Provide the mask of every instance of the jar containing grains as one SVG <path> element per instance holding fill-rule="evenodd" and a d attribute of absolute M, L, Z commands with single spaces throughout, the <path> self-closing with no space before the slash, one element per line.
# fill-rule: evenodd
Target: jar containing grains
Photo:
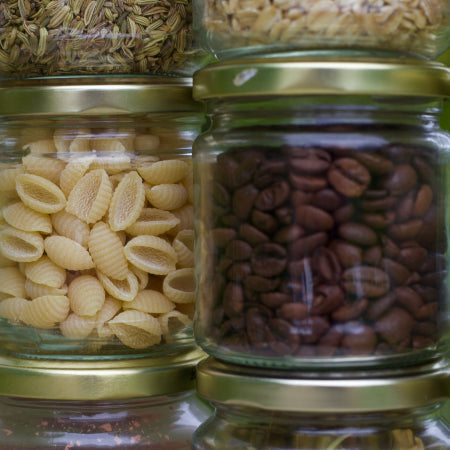
<path fill-rule="evenodd" d="M 447 208 L 446 173 L 450 136 L 439 128 L 442 98 L 450 92 L 449 69 L 437 63 L 374 61 L 265 59 L 216 63 L 194 74 L 194 98 L 205 101 L 212 120 L 211 128 L 194 141 L 194 169 L 198 182 L 197 198 L 198 280 L 196 339 L 206 352 L 221 359 L 245 365 L 286 368 L 375 367 L 415 364 L 439 357 L 448 350 L 447 233 L 445 225 Z"/>
<path fill-rule="evenodd" d="M 441 416 L 441 407 L 449 395 L 449 374 L 444 367 L 396 376 L 365 379 L 348 377 L 336 379 L 317 378 L 305 379 L 304 372 L 291 377 L 266 369 L 257 371 L 223 364 L 213 360 L 206 360 L 199 364 L 197 372 L 197 388 L 200 395 L 211 402 L 216 412 L 195 431 L 193 438 L 193 450 L 229 449 L 282 450 L 446 450 L 450 447 L 450 429 Z"/>
<path fill-rule="evenodd" d="M 265 0 L 194 0 L 194 27 L 196 36 L 201 45 L 219 59 L 231 59 L 244 57 L 269 56 L 308 51 L 313 53 L 322 52 L 340 53 L 344 52 L 401 56 L 406 55 L 422 58 L 433 58 L 444 52 L 449 46 L 450 38 L 450 6 L 448 0 L 279 0 L 275 1 Z"/>
<path fill-rule="evenodd" d="M 35 0 L 4 0 L 0 6 L 0 78 L 17 78 L 62 75 L 125 74 L 149 74 L 189 76 L 210 59 L 209 55 L 194 43 L 192 29 L 192 0 Z"/>
<path fill-rule="evenodd" d="M 36 360 L 27 366 L 0 358 L 0 449 L 5 450 L 59 450 L 80 449 L 85 450 L 104 449 L 127 450 L 133 449 L 158 450 L 189 450 L 192 435 L 196 428 L 210 416 L 211 408 L 195 394 L 195 366 L 202 356 L 197 352 L 192 352 L 180 357 L 164 358 L 142 364 L 135 360 L 131 366 L 127 360 L 107 364 L 94 362 L 85 364 L 62 362 L 42 364 Z"/>
<path fill-rule="evenodd" d="M 192 100 L 191 80 L 178 78 L 88 78 L 80 79 L 53 79 L 4 83 L 0 91 L 0 197 L 2 216 L 0 235 L 0 351 L 25 357 L 60 358 L 100 358 L 139 357 L 169 353 L 194 345 L 191 325 L 194 308 L 193 215 L 191 146 L 204 121 L 202 106 Z"/>

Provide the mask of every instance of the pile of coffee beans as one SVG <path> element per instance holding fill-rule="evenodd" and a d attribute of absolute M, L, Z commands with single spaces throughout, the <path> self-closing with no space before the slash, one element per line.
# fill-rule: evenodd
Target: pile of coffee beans
<path fill-rule="evenodd" d="M 437 152 L 429 147 L 392 144 L 372 148 L 297 147 L 293 146 L 233 148 L 219 155 L 211 167 L 212 183 L 208 188 L 208 200 L 201 219 L 207 233 L 202 253 L 213 259 L 204 268 L 208 274 L 200 279 L 200 294 L 205 304 L 200 313 L 202 331 L 206 338 L 225 351 L 254 356 L 312 358 L 396 355 L 434 347 L 439 338 L 445 300 L 443 289 L 446 269 L 445 254 L 446 244 L 439 187 Z"/>

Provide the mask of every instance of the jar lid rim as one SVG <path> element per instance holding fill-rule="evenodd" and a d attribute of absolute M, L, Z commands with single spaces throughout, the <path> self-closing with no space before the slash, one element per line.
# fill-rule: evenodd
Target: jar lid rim
<path fill-rule="evenodd" d="M 55 115 L 104 116 L 109 115 L 120 116 L 141 113 L 188 112 L 203 112 L 203 106 L 192 99 L 192 78 L 160 77 L 144 75 L 140 76 L 95 76 L 34 78 L 19 80 L 8 80 L 0 82 L 0 116 L 24 116 L 37 117 Z"/>
<path fill-rule="evenodd" d="M 232 60 L 213 63 L 194 73 L 193 98 L 202 101 L 227 98 L 252 99 L 267 96 L 318 95 L 372 95 L 426 97 L 450 97 L 450 69 L 440 62 L 409 59 L 375 58 L 354 58 L 350 60 L 343 57 L 329 57 L 321 59 L 316 58 L 268 57 L 262 58 Z"/>
<path fill-rule="evenodd" d="M 450 372 L 446 365 L 439 363 L 426 368 L 416 368 L 416 372 L 410 371 L 403 375 L 387 376 L 377 376 L 376 372 L 366 373 L 361 376 L 346 374 L 340 376 L 304 377 L 301 372 L 279 371 L 267 369 L 257 369 L 224 363 L 210 357 L 198 363 L 196 379 L 198 394 L 208 400 L 229 406 L 244 406 L 264 410 L 313 413 L 360 413 L 409 409 L 448 400 L 450 392 Z"/>
<path fill-rule="evenodd" d="M 12 356 L 0 356 L 0 396 L 55 400 L 110 400 L 129 399 L 174 394 L 195 389 L 195 367 L 205 355 L 200 349 L 194 347 L 179 353 L 144 358 L 111 360 L 54 360 L 40 359 L 30 360 Z"/>

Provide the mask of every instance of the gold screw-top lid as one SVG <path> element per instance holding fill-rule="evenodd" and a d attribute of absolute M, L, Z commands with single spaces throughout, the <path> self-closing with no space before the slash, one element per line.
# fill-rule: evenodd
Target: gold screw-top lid
<path fill-rule="evenodd" d="M 266 96 L 321 95 L 354 95 L 450 97 L 450 69 L 441 63 L 418 60 L 386 59 L 376 58 L 347 60 L 339 57 L 322 59 L 295 59 L 294 58 L 265 58 L 234 60 L 210 64 L 194 74 L 193 97 L 197 100 L 207 100 L 218 98 L 256 99 Z"/>
<path fill-rule="evenodd" d="M 410 370 L 406 375 L 386 376 L 377 376 L 373 373 L 362 376 L 342 375 L 338 377 L 306 378 L 301 372 L 279 371 L 264 368 L 259 370 L 235 365 L 225 364 L 209 357 L 198 364 L 197 371 L 197 390 L 200 395 L 208 400 L 229 406 L 245 406 L 264 410 L 312 413 L 358 413 L 409 409 L 447 400 L 450 393 L 450 372 L 442 363 L 418 370 Z"/>
<path fill-rule="evenodd" d="M 197 364 L 205 355 L 200 349 L 195 348 L 185 352 L 159 357 L 123 360 L 93 361 L 81 361 L 27 360 L 11 357 L 0 357 L 0 395 L 15 397 L 55 400 L 110 400 L 139 398 L 179 393 L 190 390 L 195 388 L 195 368 Z"/>
<path fill-rule="evenodd" d="M 29 116 L 33 118 L 49 115 L 80 115 L 87 116 L 110 115 L 124 115 L 144 113 L 183 112 L 203 112 L 203 106 L 192 99 L 192 78 L 180 78 L 141 76 L 130 76 L 104 77 L 87 76 L 83 77 L 60 77 L 3 81 L 0 85 L 0 116 Z"/>

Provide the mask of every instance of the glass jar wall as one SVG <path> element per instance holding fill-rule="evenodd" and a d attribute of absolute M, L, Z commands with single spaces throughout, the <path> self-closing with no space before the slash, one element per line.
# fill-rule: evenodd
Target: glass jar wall
<path fill-rule="evenodd" d="M 446 200 L 445 170 L 449 145 L 449 136 L 439 129 L 440 96 L 449 90 L 447 71 L 443 66 L 373 62 L 260 60 L 216 64 L 197 73 L 194 82 L 194 96 L 207 102 L 213 125 L 194 142 L 194 164 L 198 183 L 197 226 L 198 250 L 198 304 L 195 328 L 197 341 L 206 352 L 218 358 L 245 365 L 270 366 L 284 368 L 377 367 L 419 363 L 441 356 L 446 347 L 448 304 L 446 280 L 447 263 Z"/>
<path fill-rule="evenodd" d="M 0 91 L 0 199 L 2 211 L 0 238 L 1 265 L 0 270 L 0 349 L 15 355 L 48 358 L 83 357 L 134 357 L 169 352 L 194 345 L 191 326 L 194 302 L 192 165 L 191 146 L 204 121 L 202 108 L 191 99 L 191 79 L 106 79 L 88 78 L 4 84 Z"/>
<path fill-rule="evenodd" d="M 440 412 L 443 402 L 448 396 L 448 375 L 445 371 L 413 374 L 396 378 L 351 379 L 346 377 L 333 380 L 317 378 L 306 381 L 299 373 L 297 378 L 284 378 L 270 370 L 256 372 L 237 366 L 228 365 L 209 360 L 200 364 L 197 373 L 198 392 L 213 403 L 216 412 L 195 431 L 193 438 L 193 450 L 211 450 L 216 448 L 243 449 L 354 450 L 444 450 L 450 447 L 450 429 L 441 417 Z"/>
<path fill-rule="evenodd" d="M 318 52 L 375 54 L 434 58 L 445 51 L 449 46 L 450 33 L 449 18 L 450 14 L 448 1 L 442 0 L 407 2 L 399 0 L 373 2 L 336 0 L 332 1 L 296 0 L 271 2 L 267 1 L 253 2 L 244 2 L 209 0 L 194 0 L 194 27 L 196 35 L 201 45 L 219 59 L 229 59 L 259 56 L 280 56 L 284 53 Z"/>

